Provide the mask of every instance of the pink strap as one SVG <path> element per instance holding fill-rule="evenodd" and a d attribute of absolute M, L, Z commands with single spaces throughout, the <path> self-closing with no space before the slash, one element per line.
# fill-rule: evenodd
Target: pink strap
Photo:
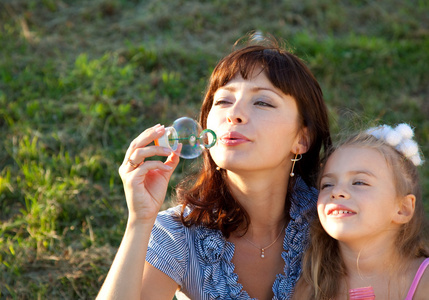
<path fill-rule="evenodd" d="M 406 298 L 405 300 L 412 300 L 412 299 L 417 288 L 419 282 L 426 268 L 429 264 L 429 258 L 426 258 L 422 263 L 419 268 L 412 283 Z"/>

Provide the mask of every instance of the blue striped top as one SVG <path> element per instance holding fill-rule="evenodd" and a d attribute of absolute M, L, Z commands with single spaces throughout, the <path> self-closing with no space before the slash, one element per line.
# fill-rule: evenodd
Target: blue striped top
<path fill-rule="evenodd" d="M 238 280 L 238 275 L 234 273 L 234 265 L 231 261 L 234 254 L 234 244 L 226 240 L 220 231 L 199 226 L 185 227 L 177 217 L 180 213 L 181 207 L 177 206 L 159 213 L 153 228 L 147 252 L 146 261 L 169 276 L 180 286 L 180 290 L 175 294 L 178 299 L 208 300 L 213 299 L 251 299 Z M 283 243 L 284 250 L 281 255 L 285 263 L 283 274 L 278 274 L 272 288 L 275 300 L 292 298 L 293 289 L 300 275 L 302 254 L 308 240 L 309 230 L 309 224 L 315 211 L 317 198 L 317 190 L 306 185 L 302 179 L 298 177 L 291 198 L 291 205 L 290 214 L 291 220 L 285 230 L 286 234 Z"/>

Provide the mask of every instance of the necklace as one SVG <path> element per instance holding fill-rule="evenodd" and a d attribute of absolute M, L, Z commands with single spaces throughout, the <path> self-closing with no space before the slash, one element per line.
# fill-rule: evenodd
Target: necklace
<path fill-rule="evenodd" d="M 282 228 L 279 234 L 272 243 L 265 247 L 261 248 L 252 242 L 244 236 L 242 237 L 253 246 L 257 248 L 261 251 L 261 258 L 264 258 L 265 256 L 265 250 L 269 248 L 275 244 L 280 237 L 283 232 L 284 228 L 286 224 L 282 227 Z"/>

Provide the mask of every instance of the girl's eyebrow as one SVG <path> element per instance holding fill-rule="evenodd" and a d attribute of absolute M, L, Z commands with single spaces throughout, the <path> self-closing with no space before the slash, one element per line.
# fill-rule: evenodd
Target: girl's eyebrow
<path fill-rule="evenodd" d="M 352 170 L 354 171 L 350 171 L 346 173 L 352 175 L 357 175 L 362 174 L 367 175 L 371 177 L 376 177 L 374 173 L 373 173 L 368 170 Z M 336 173 L 326 173 L 321 176 L 321 178 L 326 178 L 324 177 L 332 178 L 336 177 L 335 174 Z"/>
<path fill-rule="evenodd" d="M 372 177 L 376 177 L 374 173 L 368 170 L 362 169 L 364 170 L 358 170 L 350 171 L 349 173 L 353 175 L 357 175 L 362 174 Z"/>

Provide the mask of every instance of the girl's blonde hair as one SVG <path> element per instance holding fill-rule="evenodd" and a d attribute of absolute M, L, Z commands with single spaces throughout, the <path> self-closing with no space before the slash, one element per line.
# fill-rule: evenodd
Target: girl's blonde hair
<path fill-rule="evenodd" d="M 429 251 L 424 240 L 427 235 L 423 232 L 425 217 L 418 171 L 416 166 L 399 152 L 383 140 L 374 137 L 366 132 L 361 132 L 350 137 L 328 152 L 324 162 L 337 150 L 342 147 L 351 146 L 374 149 L 380 152 L 384 157 L 393 174 L 397 196 L 404 196 L 413 194 L 416 198 L 414 215 L 409 222 L 401 226 L 395 241 L 399 257 L 405 262 L 411 259 L 419 257 L 429 257 Z M 338 241 L 327 234 L 320 223 L 319 218 L 315 218 L 310 230 L 311 239 L 309 247 L 305 253 L 303 260 L 302 275 L 296 287 L 296 295 L 299 299 L 305 295 L 305 299 L 333 299 L 338 296 L 340 283 L 346 276 L 347 272 L 339 251 Z"/>

